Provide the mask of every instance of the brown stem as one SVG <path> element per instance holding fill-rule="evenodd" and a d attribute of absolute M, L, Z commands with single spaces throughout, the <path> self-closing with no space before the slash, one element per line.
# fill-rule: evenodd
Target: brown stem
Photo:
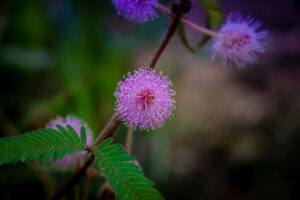
<path fill-rule="evenodd" d="M 130 154 L 131 154 L 133 141 L 133 137 L 134 129 L 132 127 L 128 127 L 127 135 L 126 140 L 125 150 Z"/>
<path fill-rule="evenodd" d="M 69 180 L 66 185 L 57 192 L 51 199 L 54 200 L 58 199 L 63 196 L 66 192 L 73 188 L 73 186 L 77 184 L 85 174 L 87 169 L 93 162 L 95 158 L 95 155 L 93 154 L 91 154 L 83 166 L 83 167 L 78 170 Z"/>
<path fill-rule="evenodd" d="M 89 196 L 91 184 L 91 178 L 89 177 L 87 177 L 83 185 L 82 198 L 82 200 L 88 200 L 90 195 Z"/>
<path fill-rule="evenodd" d="M 153 58 L 149 66 L 149 68 L 154 69 L 155 66 L 158 60 L 167 46 L 174 35 L 177 29 L 180 19 L 182 15 L 182 13 L 178 12 L 180 13 L 177 13 L 172 21 L 171 25 L 169 27 L 167 34 L 166 34 L 164 39 L 155 53 Z"/>
<path fill-rule="evenodd" d="M 115 131 L 119 125 L 120 123 L 117 113 L 114 113 L 108 122 L 105 126 L 104 128 L 96 139 L 93 145 L 92 146 L 92 150 L 93 150 L 103 141 L 108 138 L 112 137 Z"/>
<path fill-rule="evenodd" d="M 116 197 L 110 185 L 106 183 L 103 188 L 98 199 L 99 200 L 116 200 Z"/>

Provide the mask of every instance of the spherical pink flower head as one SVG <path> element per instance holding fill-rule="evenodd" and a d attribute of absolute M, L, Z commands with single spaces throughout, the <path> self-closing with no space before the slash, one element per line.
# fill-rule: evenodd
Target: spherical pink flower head
<path fill-rule="evenodd" d="M 153 19 L 157 17 L 157 13 L 155 11 L 155 4 L 158 0 L 113 0 L 112 2 L 116 8 L 119 15 L 123 15 L 124 17 L 130 21 L 137 23 L 145 22 Z"/>
<path fill-rule="evenodd" d="M 214 39 L 212 49 L 212 58 L 219 56 L 223 58 L 225 64 L 229 61 L 234 62 L 237 66 L 242 67 L 247 63 L 253 63 L 257 60 L 256 53 L 259 52 L 264 52 L 265 48 L 262 40 L 266 38 L 269 32 L 265 31 L 257 31 L 260 26 L 261 26 L 261 22 L 249 16 L 244 16 L 238 13 L 231 13 L 227 18 L 226 22 L 218 32 L 217 36 Z"/>
<path fill-rule="evenodd" d="M 84 127 L 86 131 L 86 144 L 91 146 L 92 142 L 92 131 L 84 121 L 72 115 L 69 115 L 64 118 L 60 117 L 60 116 L 50 121 L 46 126 L 48 128 L 55 129 L 53 130 L 58 130 L 56 125 L 59 125 L 65 128 L 69 125 L 73 127 L 78 136 L 80 137 L 80 132 L 82 127 Z M 83 152 L 77 152 L 77 153 L 70 155 L 65 156 L 61 159 L 56 161 L 57 164 L 61 167 L 65 169 L 69 168 L 75 164 L 79 161 L 81 157 Z"/>
<path fill-rule="evenodd" d="M 115 95 L 117 100 L 116 105 L 116 110 L 118 114 L 121 121 L 132 127 L 144 129 L 155 128 L 161 126 L 164 122 L 164 121 L 170 117 L 174 108 L 175 100 L 174 101 L 175 92 L 171 89 L 172 85 L 168 78 L 161 73 L 157 73 L 153 70 L 149 69 L 141 69 L 131 74 L 128 74 L 126 78 L 119 82 Z"/>

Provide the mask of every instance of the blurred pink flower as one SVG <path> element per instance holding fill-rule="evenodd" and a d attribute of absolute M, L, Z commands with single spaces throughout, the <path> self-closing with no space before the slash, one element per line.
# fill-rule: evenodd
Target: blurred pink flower
<path fill-rule="evenodd" d="M 59 125 L 67 129 L 67 125 L 68 125 L 72 126 L 79 137 L 80 137 L 80 131 L 83 126 L 86 130 L 86 144 L 91 146 L 92 142 L 92 131 L 84 121 L 72 115 L 68 115 L 64 118 L 59 116 L 56 118 L 51 120 L 46 126 L 47 128 L 51 128 L 52 129 L 57 130 L 57 125 Z M 81 156 L 83 152 L 78 152 L 71 155 L 67 155 L 62 158 L 63 159 L 57 160 L 56 159 L 56 163 L 61 167 L 65 169 L 66 169 L 74 165 L 79 161 Z"/>
<path fill-rule="evenodd" d="M 157 73 L 153 70 L 149 69 L 141 69 L 131 74 L 128 74 L 126 78 L 119 82 L 117 90 L 115 93 L 117 99 L 116 106 L 116 110 L 118 114 L 120 119 L 129 126 L 143 129 L 154 128 L 158 127 L 162 125 L 166 119 L 170 117 L 174 108 L 175 100 L 174 101 L 175 92 L 171 89 L 172 85 L 168 78 L 161 73 Z"/>
<path fill-rule="evenodd" d="M 249 16 L 245 16 L 239 13 L 232 13 L 228 15 L 225 25 L 224 24 L 218 32 L 218 36 L 215 37 L 213 41 L 212 52 L 212 56 L 213 60 L 216 56 L 220 56 L 226 64 L 229 60 L 230 61 L 234 62 L 237 66 L 242 67 L 247 63 L 253 63 L 257 60 L 256 53 L 259 52 L 264 52 L 265 48 L 262 40 L 266 38 L 269 32 L 265 31 L 256 31 L 261 26 L 261 22 Z"/>

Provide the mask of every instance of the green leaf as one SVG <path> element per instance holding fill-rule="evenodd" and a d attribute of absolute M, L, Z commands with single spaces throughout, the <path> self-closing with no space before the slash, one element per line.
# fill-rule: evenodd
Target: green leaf
<path fill-rule="evenodd" d="M 51 129 L 41 129 L 29 132 L 24 133 L 23 135 L 6 137 L 0 139 L 0 164 L 10 163 L 14 163 L 22 161 L 34 160 L 43 161 L 60 159 L 61 158 L 68 154 L 71 154 L 75 152 L 84 150 L 85 144 L 70 125 L 66 129 L 61 126 L 57 126 L 58 131 Z"/>
<path fill-rule="evenodd" d="M 107 139 L 99 145 L 96 151 L 96 158 L 99 167 L 104 173 L 106 178 L 110 184 L 117 195 L 118 199 L 123 200 L 141 200 L 145 199 L 150 200 L 159 200 L 163 198 L 158 191 L 154 188 L 154 184 L 150 180 L 146 178 L 144 174 L 138 166 L 133 162 L 136 160 L 135 157 L 129 155 L 126 151 L 122 150 L 122 145 L 116 144 L 112 144 L 112 139 Z"/>
<path fill-rule="evenodd" d="M 219 0 L 198 0 L 198 1 L 203 7 L 207 14 L 207 28 L 211 29 L 215 29 L 216 28 L 220 25 L 222 21 L 223 15 L 221 8 L 219 4 Z M 210 37 L 205 35 L 202 39 L 198 44 L 198 46 L 199 48 L 206 44 L 209 41 Z"/>
<path fill-rule="evenodd" d="M 185 25 L 181 22 L 180 21 L 178 28 L 177 27 L 177 32 L 181 41 L 186 48 L 193 53 L 196 53 L 197 51 L 198 50 L 194 49 L 194 46 L 193 48 L 189 41 L 186 34 Z"/>
<path fill-rule="evenodd" d="M 202 5 L 204 9 L 207 13 L 207 19 L 208 17 L 207 24 L 208 28 L 217 28 L 221 23 L 223 15 L 222 12 L 220 5 L 218 0 L 198 0 L 198 2 Z"/>

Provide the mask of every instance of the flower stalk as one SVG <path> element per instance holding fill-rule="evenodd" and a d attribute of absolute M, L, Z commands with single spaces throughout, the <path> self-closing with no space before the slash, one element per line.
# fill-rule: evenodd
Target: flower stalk
<path fill-rule="evenodd" d="M 133 127 L 128 127 L 127 135 L 126 140 L 125 150 L 126 150 L 130 155 L 132 151 L 133 141 L 133 137 L 134 131 Z"/>
<path fill-rule="evenodd" d="M 179 12 L 175 14 L 175 15 L 171 13 L 173 17 L 173 20 L 164 39 L 155 53 L 153 58 L 151 62 L 148 67 L 152 69 L 154 69 L 155 66 L 158 60 L 165 49 L 169 43 L 171 39 L 174 35 L 176 31 L 180 21 L 181 16 L 182 18 L 183 13 Z"/>
<path fill-rule="evenodd" d="M 211 30 L 204 27 L 198 25 L 190 21 L 184 17 L 181 17 L 179 21 L 188 26 L 196 31 L 201 33 L 212 37 L 216 37 L 218 34 L 215 32 Z M 155 5 L 156 9 L 160 11 L 161 13 L 165 14 L 174 19 L 176 17 L 168 8 L 161 4 L 157 3 Z"/>

